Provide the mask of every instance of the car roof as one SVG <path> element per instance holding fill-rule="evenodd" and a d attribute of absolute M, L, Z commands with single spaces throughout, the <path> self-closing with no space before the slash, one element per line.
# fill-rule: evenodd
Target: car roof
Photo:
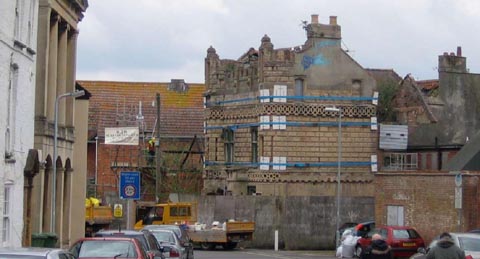
<path fill-rule="evenodd" d="M 380 228 L 385 228 L 396 229 L 400 230 L 409 229 L 415 229 L 414 227 L 408 226 L 393 226 L 387 225 L 389 226 L 383 225 L 379 226 L 374 227 L 377 229 Z"/>
<path fill-rule="evenodd" d="M 469 233 L 457 232 L 448 233 L 450 234 L 450 235 L 458 237 L 468 237 L 480 239 L 480 235 L 473 233 Z"/>
<path fill-rule="evenodd" d="M 114 235 L 116 234 L 123 235 L 121 234 L 128 235 L 143 235 L 143 233 L 139 231 L 133 230 L 120 230 L 122 231 L 114 230 L 100 230 L 102 231 L 98 231 L 96 234 Z"/>
<path fill-rule="evenodd" d="M 149 229 L 147 230 L 154 229 L 182 229 L 182 227 L 178 225 L 164 224 L 160 225 L 148 225 L 144 226 L 143 230 L 144 229 Z"/>
<path fill-rule="evenodd" d="M 131 237 L 117 236 L 105 236 L 103 237 L 87 237 L 78 239 L 79 241 L 100 240 L 100 241 L 107 240 L 122 240 L 129 241 L 140 242 L 135 238 Z"/>
<path fill-rule="evenodd" d="M 62 252 L 64 253 L 69 251 L 63 249 L 57 248 L 50 248 L 30 247 L 23 247 L 21 248 L 1 248 L 0 251 L 0 255 L 4 255 L 8 254 L 13 255 L 28 255 L 45 256 L 51 253 L 57 253 Z"/>

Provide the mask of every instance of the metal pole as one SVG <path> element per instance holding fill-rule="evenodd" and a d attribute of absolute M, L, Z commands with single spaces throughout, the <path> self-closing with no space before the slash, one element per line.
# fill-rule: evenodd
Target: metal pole
<path fill-rule="evenodd" d="M 340 201 L 341 193 L 341 164 L 342 148 L 341 133 L 342 135 L 341 126 L 342 109 L 339 106 L 338 111 L 338 149 L 337 170 L 337 207 L 336 228 L 336 245 L 339 245 L 339 241 L 340 237 L 339 236 L 340 219 L 340 215 L 341 199 Z"/>
<path fill-rule="evenodd" d="M 95 183 L 94 190 L 94 197 L 97 198 L 97 194 L 98 176 L 98 134 L 95 138 L 95 176 L 94 185 Z"/>
<path fill-rule="evenodd" d="M 50 229 L 51 233 L 55 233 L 56 201 L 56 173 L 57 169 L 56 165 L 57 157 L 57 153 L 58 125 L 58 107 L 60 99 L 68 97 L 75 97 L 82 96 L 86 93 L 82 90 L 78 91 L 62 94 L 57 97 L 55 101 L 54 112 L 54 136 L 53 159 L 53 164 L 52 185 L 52 189 L 51 220 L 50 225 L 51 223 Z"/>
<path fill-rule="evenodd" d="M 161 124 L 160 115 L 160 94 L 158 93 L 157 92 L 156 97 L 157 114 L 156 127 L 155 155 L 156 163 L 155 161 L 156 173 L 156 189 L 155 191 L 157 202 L 160 202 L 161 188 L 161 157 L 160 150 L 161 152 L 160 145 L 160 122 Z"/>

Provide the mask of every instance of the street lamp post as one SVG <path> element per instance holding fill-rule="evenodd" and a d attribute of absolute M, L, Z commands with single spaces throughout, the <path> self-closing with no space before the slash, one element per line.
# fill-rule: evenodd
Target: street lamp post
<path fill-rule="evenodd" d="M 85 95 L 85 90 L 80 90 L 82 91 L 77 91 L 73 92 L 65 93 L 58 96 L 55 101 L 54 114 L 54 136 L 53 159 L 53 163 L 52 186 L 52 193 L 51 216 L 51 223 L 50 230 L 53 234 L 55 231 L 55 220 L 56 214 L 55 216 L 56 206 L 56 171 L 57 149 L 58 127 L 58 107 L 60 99 L 68 97 L 73 97 L 73 98 Z"/>
<path fill-rule="evenodd" d="M 339 239 L 340 239 L 339 235 L 340 219 L 340 215 L 341 199 L 340 201 L 341 193 L 341 167 L 342 147 L 342 143 L 341 134 L 342 136 L 341 125 L 342 111 L 341 107 L 328 107 L 324 109 L 326 110 L 325 111 L 337 112 L 338 114 L 338 147 L 337 170 L 337 192 L 336 196 L 337 200 L 336 213 L 336 229 L 335 233 L 336 239 L 336 247 L 339 243 Z"/>

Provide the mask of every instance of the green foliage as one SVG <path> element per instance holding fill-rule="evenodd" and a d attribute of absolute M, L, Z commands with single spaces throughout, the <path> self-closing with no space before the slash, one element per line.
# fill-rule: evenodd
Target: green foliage
<path fill-rule="evenodd" d="M 379 81 L 377 86 L 379 91 L 379 102 L 377 111 L 378 123 L 385 122 L 396 122 L 396 114 L 393 108 L 393 100 L 397 92 L 398 88 L 398 83 L 393 80 L 382 80 L 384 81 Z"/>

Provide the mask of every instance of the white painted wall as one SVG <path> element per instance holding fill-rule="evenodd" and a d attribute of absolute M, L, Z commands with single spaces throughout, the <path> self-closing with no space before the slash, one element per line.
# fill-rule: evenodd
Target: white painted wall
<path fill-rule="evenodd" d="M 34 139 L 34 107 L 35 85 L 35 63 L 36 37 L 38 13 L 38 0 L 11 0 L 1 1 L 0 16 L 0 127 L 0 220 L 4 222 L 4 212 L 5 185 L 11 186 L 9 212 L 9 233 L 5 234 L 2 222 L 0 225 L 0 247 L 17 247 L 21 246 L 23 226 L 23 190 L 24 180 L 23 173 L 29 149 L 33 149 Z M 10 86 L 13 79 L 11 71 L 14 66 L 17 72 L 15 88 L 10 90 Z M 12 152 L 13 156 L 7 159 L 5 155 L 6 151 Z M 5 135 L 8 126 L 10 126 L 10 138 Z M 15 45 L 15 39 L 19 44 Z"/>

